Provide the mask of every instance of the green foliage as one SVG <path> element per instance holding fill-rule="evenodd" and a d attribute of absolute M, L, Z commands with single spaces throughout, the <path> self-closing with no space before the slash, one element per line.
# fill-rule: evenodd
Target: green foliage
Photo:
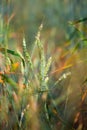
<path fill-rule="evenodd" d="M 8 101 L 7 107 L 8 108 L 6 114 L 3 109 L 3 105 L 5 105 L 1 103 L 0 107 L 1 111 L 0 112 L 5 123 L 8 123 L 7 127 L 6 125 L 3 127 L 8 129 L 13 129 L 14 126 L 14 128 L 19 129 L 16 127 L 23 129 L 23 126 L 25 126 L 27 130 L 28 128 L 28 124 L 26 124 L 27 121 L 25 119 L 28 107 L 26 106 L 30 106 L 31 108 L 30 107 L 29 114 L 32 109 L 32 104 L 34 103 L 38 104 L 40 99 L 39 98 L 43 96 L 39 96 L 39 94 L 43 95 L 44 92 L 48 91 L 47 84 L 48 72 L 51 64 L 51 58 L 48 59 L 48 63 L 46 64 L 45 56 L 44 53 L 44 49 L 39 37 L 41 29 L 40 31 L 39 29 L 35 43 L 35 45 L 38 49 L 39 55 L 40 56 L 38 60 L 40 61 L 40 68 L 37 73 L 35 71 L 33 62 L 31 56 L 27 50 L 26 44 L 25 37 L 23 37 L 23 53 L 8 49 L 8 48 L 1 47 L 0 50 L 0 51 L 4 58 L 4 60 L 9 59 L 9 64 L 6 64 L 4 70 L 0 73 L 0 77 L 1 81 L 0 80 L 1 85 L 1 96 L 0 94 L 1 101 L 2 103 L 2 100 L 3 96 L 7 98 Z M 11 114 L 11 110 L 13 113 L 12 121 L 15 117 L 15 120 L 12 124 L 9 124 L 10 119 L 9 114 Z M 27 120 L 31 120 L 32 121 L 34 119 L 30 119 L 32 118 L 33 110 L 30 115 L 26 118 L 30 118 Z M 17 58 L 19 58 L 19 65 L 17 64 Z M 3 123 L 2 119 L 1 122 L 0 127 L 2 127 Z M 35 98 L 33 102 L 31 102 L 33 97 L 34 98 Z M 20 64 L 21 66 L 19 69 L 18 68 Z M 18 69 L 18 73 L 16 70 L 17 68 Z M 6 117 L 9 118 L 5 120 Z M 10 125 L 13 126 L 10 128 Z M 3 94 L 2 92 L 3 90 L 4 92 Z M 21 120 L 25 120 L 24 122 Z M 35 112 L 34 112 L 35 114 L 37 113 Z M 7 56 L 6 54 L 7 52 Z M 31 106 L 30 105 L 31 103 Z M 4 116 L 3 114 L 4 113 Z M 36 118 L 37 120 L 37 117 Z"/>

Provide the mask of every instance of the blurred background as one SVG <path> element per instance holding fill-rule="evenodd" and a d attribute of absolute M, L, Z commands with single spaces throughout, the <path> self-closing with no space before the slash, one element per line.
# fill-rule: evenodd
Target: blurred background
<path fill-rule="evenodd" d="M 11 36 L 10 37 L 11 45 L 12 43 L 12 42 L 16 44 L 20 44 L 21 40 L 21 36 L 24 32 L 26 38 L 27 44 L 30 48 L 35 39 L 35 37 L 38 31 L 38 29 L 41 23 L 43 23 L 42 39 L 44 36 L 44 42 L 51 45 L 52 44 L 54 44 L 58 46 L 64 44 L 65 40 L 68 39 L 73 30 L 70 26 L 68 22 L 71 21 L 78 20 L 79 18 L 83 18 L 87 16 L 86 11 L 86 9 L 87 1 L 85 0 L 44 0 L 45 1 L 39 0 L 1 0 L 0 3 L 0 25 L 2 29 L 3 23 L 8 23 L 9 21 L 10 30 L 10 32 L 9 30 Z M 2 42 L 3 38 L 1 36 L 0 38 L 0 42 Z M 16 39 L 17 41 L 14 40 Z"/>

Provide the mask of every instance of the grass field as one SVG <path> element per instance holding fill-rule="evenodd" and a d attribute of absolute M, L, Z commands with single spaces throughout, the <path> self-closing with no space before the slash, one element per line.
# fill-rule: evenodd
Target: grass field
<path fill-rule="evenodd" d="M 3 7 L 10 7 L 10 4 L 14 4 L 12 5 L 15 6 L 15 2 L 10 1 L 5 1 L 1 3 L 0 10 L 0 69 L 0 130 L 87 130 L 87 70 L 87 40 L 86 36 L 87 32 L 87 17 L 82 17 L 78 19 L 72 20 L 67 20 L 67 26 L 69 26 L 69 29 L 65 30 L 59 28 L 60 33 L 56 35 L 56 29 L 50 26 L 46 29 L 43 20 L 39 25 L 37 33 L 32 36 L 33 40 L 32 39 L 32 44 L 29 44 L 28 33 L 26 30 L 27 27 L 23 26 L 22 21 L 16 21 L 15 14 L 18 18 L 16 10 L 14 11 L 10 9 L 10 13 L 7 9 L 7 13 Z M 31 25 L 33 26 L 32 30 L 31 35 L 34 28 L 37 30 L 35 26 Z M 26 17 L 25 22 L 26 24 Z"/>

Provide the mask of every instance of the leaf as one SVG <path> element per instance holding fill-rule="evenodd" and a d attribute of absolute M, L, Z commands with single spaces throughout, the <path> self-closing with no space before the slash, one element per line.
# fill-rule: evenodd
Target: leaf
<path fill-rule="evenodd" d="M 25 66 L 25 62 L 24 58 L 20 52 L 14 51 L 9 49 L 1 48 L 0 47 L 0 52 L 5 53 L 6 50 L 7 52 L 8 53 L 12 55 L 16 56 L 22 59 L 23 65 L 24 66 Z"/>
<path fill-rule="evenodd" d="M 87 39 L 85 38 L 83 39 L 82 39 L 78 42 L 77 43 L 74 47 L 75 48 L 72 48 L 71 52 L 73 53 L 77 50 L 79 49 L 81 41 L 82 43 L 83 41 L 83 45 L 85 45 L 85 41 L 87 41 Z M 86 44 L 87 44 L 87 43 L 86 42 Z"/>
<path fill-rule="evenodd" d="M 16 90 L 18 86 L 18 85 L 13 79 L 8 77 L 7 75 L 3 74 L 0 73 L 0 77 L 1 76 L 3 81 L 5 81 L 9 84 Z"/>
<path fill-rule="evenodd" d="M 83 18 L 82 18 L 78 20 L 72 21 L 74 22 L 70 21 L 69 22 L 70 25 L 74 25 L 79 23 L 87 21 L 87 17 Z"/>
<path fill-rule="evenodd" d="M 52 72 L 51 74 L 54 74 L 61 71 L 71 67 L 74 65 L 72 64 L 68 64 L 68 65 L 61 67 Z"/>
<path fill-rule="evenodd" d="M 79 120 L 80 112 L 77 112 L 76 117 L 75 115 L 74 123 L 75 123 Z"/>
<path fill-rule="evenodd" d="M 82 96 L 82 101 L 83 103 L 87 95 L 87 92 L 85 92 Z"/>

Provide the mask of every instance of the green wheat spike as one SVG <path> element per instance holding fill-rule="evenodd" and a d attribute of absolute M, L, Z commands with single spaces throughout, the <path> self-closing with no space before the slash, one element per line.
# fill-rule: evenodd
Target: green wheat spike
<path fill-rule="evenodd" d="M 47 64 L 46 65 L 44 74 L 45 76 L 46 77 L 51 65 L 52 61 L 52 57 L 51 56 L 48 60 Z"/>
<path fill-rule="evenodd" d="M 44 86 L 45 84 L 44 79 L 45 81 L 45 72 L 44 74 L 45 70 L 46 62 L 45 61 L 44 50 L 42 44 L 39 39 L 38 39 L 37 43 L 39 51 L 40 61 L 40 78 L 41 86 Z"/>
<path fill-rule="evenodd" d="M 26 44 L 25 38 L 23 38 L 23 50 L 24 56 L 29 65 L 32 70 L 33 70 L 33 64 L 31 60 L 31 58 L 28 52 L 27 53 Z"/>

